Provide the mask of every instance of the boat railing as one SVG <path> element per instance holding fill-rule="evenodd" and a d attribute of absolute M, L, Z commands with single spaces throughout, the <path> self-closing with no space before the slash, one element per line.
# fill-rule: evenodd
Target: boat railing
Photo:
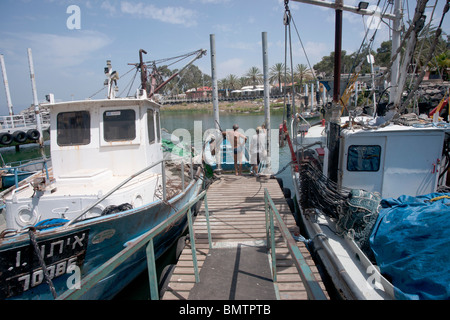
<path fill-rule="evenodd" d="M 97 205 L 104 201 L 107 198 L 126 184 L 133 179 L 156 166 L 161 165 L 162 185 L 162 201 L 166 202 L 167 198 L 167 192 L 166 187 L 167 181 L 166 166 L 165 162 L 171 161 L 163 159 L 133 174 L 113 188 L 98 200 L 86 208 L 82 210 L 80 214 L 71 220 L 67 222 L 65 226 L 67 227 L 80 219 L 84 215 Z M 184 170 L 185 164 L 183 160 L 181 163 L 181 171 L 182 191 L 185 192 L 184 177 Z M 192 156 L 191 160 L 190 173 L 192 179 L 193 177 L 193 169 Z"/>
<path fill-rule="evenodd" d="M 206 189 L 197 196 L 186 204 L 179 210 L 165 221 L 162 222 L 157 226 L 137 237 L 125 243 L 125 248 L 96 269 L 90 274 L 82 279 L 79 288 L 71 288 L 66 291 L 57 298 L 59 300 L 76 300 L 80 298 L 100 281 L 106 277 L 116 268 L 139 250 L 145 246 L 149 279 L 150 293 L 151 300 L 159 300 L 159 293 L 157 277 L 156 262 L 154 248 L 154 238 L 158 235 L 166 230 L 172 224 L 187 214 L 191 248 L 196 282 L 199 283 L 199 274 L 195 244 L 195 236 L 193 228 L 193 222 L 191 208 L 199 201 L 204 199 L 205 207 L 205 214 L 207 219 L 209 247 L 211 248 L 212 244 L 209 221 L 209 213 L 207 203 Z"/>
<path fill-rule="evenodd" d="M 15 188 L 15 189 L 19 188 L 19 182 L 18 175 L 23 171 L 19 170 L 26 167 L 38 166 L 36 165 L 43 164 L 43 168 L 42 168 L 45 172 L 47 180 L 49 179 L 49 174 L 47 162 L 48 164 L 49 160 L 50 159 L 39 159 L 39 160 L 27 162 L 23 162 L 18 165 L 5 166 L 5 167 L 0 168 L 0 171 L 11 172 L 14 174 Z"/>
<path fill-rule="evenodd" d="M 276 260 L 275 241 L 275 232 L 274 219 L 276 219 L 280 231 L 291 255 L 293 257 L 294 263 L 305 287 L 309 300 L 327 300 L 326 296 L 315 277 L 312 271 L 308 265 L 296 243 L 274 204 L 268 191 L 265 187 L 264 192 L 265 205 L 266 223 L 266 231 L 267 245 L 271 250 L 273 281 L 277 282 Z"/>
<path fill-rule="evenodd" d="M 0 116 L 0 129 L 8 129 L 21 128 L 26 127 L 35 126 L 35 120 L 31 119 L 27 116 L 23 115 L 10 115 L 8 116 Z M 41 119 L 41 124 L 49 124 L 49 121 L 46 119 Z"/>

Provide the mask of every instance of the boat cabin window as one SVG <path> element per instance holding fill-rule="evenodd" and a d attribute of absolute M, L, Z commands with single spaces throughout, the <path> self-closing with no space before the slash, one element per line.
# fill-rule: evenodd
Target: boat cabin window
<path fill-rule="evenodd" d="M 161 142 L 160 124 L 160 116 L 159 112 L 156 112 L 156 130 L 157 138 L 157 142 Z"/>
<path fill-rule="evenodd" d="M 147 112 L 147 125 L 148 131 L 149 143 L 151 144 L 155 142 L 155 133 L 154 116 L 154 112 L 152 109 L 148 109 Z"/>
<path fill-rule="evenodd" d="M 104 111 L 103 116 L 104 140 L 108 142 L 116 141 L 133 140 L 136 138 L 136 126 L 135 111 L 130 109 L 123 110 L 116 110 Z"/>
<path fill-rule="evenodd" d="M 370 171 L 368 172 L 377 171 L 380 169 L 381 147 L 376 145 L 352 145 L 348 147 L 347 170 L 350 171 Z"/>
<path fill-rule="evenodd" d="M 57 144 L 60 146 L 85 145 L 90 144 L 90 115 L 88 111 L 74 111 L 72 112 L 62 112 L 57 115 Z"/>

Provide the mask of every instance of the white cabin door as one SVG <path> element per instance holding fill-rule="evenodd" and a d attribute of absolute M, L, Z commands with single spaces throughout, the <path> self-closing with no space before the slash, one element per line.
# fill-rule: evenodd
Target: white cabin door
<path fill-rule="evenodd" d="M 396 198 L 402 195 L 406 195 L 415 196 L 427 194 L 435 191 L 437 184 L 439 172 L 439 160 L 441 157 L 443 142 L 443 132 L 436 132 L 412 136 L 405 136 L 401 135 L 395 136 L 389 136 L 387 143 L 387 149 L 383 182 L 383 190 L 382 194 L 383 198 Z"/>

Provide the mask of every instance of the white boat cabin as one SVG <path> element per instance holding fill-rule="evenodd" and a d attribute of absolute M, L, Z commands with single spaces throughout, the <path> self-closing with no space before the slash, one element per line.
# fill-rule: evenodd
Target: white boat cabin
<path fill-rule="evenodd" d="M 443 130 L 428 128 L 418 129 L 418 128 L 396 125 L 392 125 L 375 130 L 364 130 L 360 129 L 354 132 L 350 130 L 344 130 L 341 135 L 339 171 L 340 172 L 339 181 L 340 185 L 380 193 L 383 198 L 396 198 L 402 195 L 416 196 L 435 192 L 438 185 L 439 175 L 441 171 L 442 156 L 445 134 Z"/>
<path fill-rule="evenodd" d="M 126 204 L 126 208 L 137 208 L 160 200 L 159 191 L 162 187 L 162 165 L 157 165 L 139 175 L 92 208 L 92 205 L 131 176 L 144 169 L 163 160 L 160 129 L 160 106 L 147 99 L 106 99 L 68 102 L 51 104 L 51 127 L 50 132 L 53 179 L 45 183 L 35 182 L 27 183 L 4 196 L 6 207 L 6 228 L 11 229 L 20 229 L 46 219 L 54 218 L 71 220 L 82 215 L 86 218 L 94 218 L 108 213 L 110 207 Z"/>
<path fill-rule="evenodd" d="M 446 175 L 444 171 L 445 156 L 442 154 L 446 136 L 445 132 L 449 129 L 434 127 L 417 127 L 391 124 L 382 128 L 373 129 L 363 128 L 342 128 L 340 135 L 338 171 L 337 181 L 340 186 L 380 193 L 383 198 L 396 198 L 402 195 L 408 195 L 415 196 L 435 192 L 438 185 L 445 184 Z M 327 127 L 319 125 L 309 128 L 308 133 L 297 135 L 297 144 L 305 146 L 315 145 L 316 156 L 323 165 L 323 173 L 327 176 L 329 152 L 327 148 Z M 342 118 L 340 122 L 345 123 L 346 118 Z"/>
<path fill-rule="evenodd" d="M 77 184 L 90 183 L 96 176 L 113 175 L 128 176 L 162 159 L 163 155 L 161 144 L 159 106 L 151 101 L 144 99 L 114 99 L 112 100 L 102 100 L 60 103 L 51 105 L 51 130 L 50 134 L 53 175 L 56 181 Z M 156 173 L 161 173 L 161 167 L 157 166 L 151 170 Z"/>

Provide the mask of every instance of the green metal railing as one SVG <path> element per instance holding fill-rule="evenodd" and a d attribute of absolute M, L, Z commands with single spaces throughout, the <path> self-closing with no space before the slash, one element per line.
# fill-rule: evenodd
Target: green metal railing
<path fill-rule="evenodd" d="M 264 191 L 265 208 L 267 247 L 271 249 L 273 281 L 277 282 L 276 260 L 275 239 L 275 235 L 274 216 L 277 221 L 279 229 L 285 241 L 304 285 L 310 300 L 327 300 L 326 296 L 313 274 L 296 243 L 274 204 L 266 187 Z"/>
<path fill-rule="evenodd" d="M 154 247 L 153 239 L 159 234 L 163 232 L 169 226 L 187 213 L 191 248 L 194 264 L 194 269 L 196 282 L 200 282 L 195 245 L 195 236 L 193 228 L 193 221 L 191 211 L 191 207 L 204 198 L 205 208 L 205 213 L 207 222 L 209 246 L 211 248 L 212 246 L 209 221 L 209 213 L 207 204 L 206 189 L 196 197 L 184 206 L 168 219 L 157 226 L 138 237 L 127 242 L 124 249 L 111 258 L 101 266 L 86 276 L 81 281 L 80 289 L 71 289 L 66 291 L 57 298 L 59 300 L 76 300 L 80 298 L 102 279 L 106 277 L 116 268 L 139 250 L 146 244 L 146 253 L 149 278 L 150 294 L 152 300 L 159 300 L 159 294 Z"/>

